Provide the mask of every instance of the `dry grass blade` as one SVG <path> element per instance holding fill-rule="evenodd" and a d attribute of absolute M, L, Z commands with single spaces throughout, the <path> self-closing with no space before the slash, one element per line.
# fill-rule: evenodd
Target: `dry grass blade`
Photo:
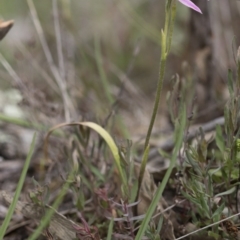
<path fill-rule="evenodd" d="M 12 20 L 6 21 L 2 21 L 1 19 L 0 24 L 0 41 L 3 39 L 12 27 L 14 23 L 14 21 Z"/>
<path fill-rule="evenodd" d="M 57 48 L 59 71 L 62 78 L 65 79 L 66 75 L 64 63 L 64 60 L 62 48 L 62 42 L 60 26 L 59 17 L 58 5 L 57 0 L 52 0 L 53 11 L 54 21 L 54 25 L 56 36 L 56 42 Z"/>
<path fill-rule="evenodd" d="M 12 78 L 18 86 L 25 90 L 26 94 L 30 95 L 29 94 L 25 85 L 22 80 L 14 70 L 9 63 L 0 52 L 0 61 L 1 63 Z"/>
<path fill-rule="evenodd" d="M 13 79 L 14 79 L 16 83 L 24 89 L 25 89 L 25 86 L 20 78 L 7 61 L 3 56 L 4 55 L 0 54 L 0 61 L 4 67 L 8 72 Z M 5 21 L 1 20 L 0 21 L 0 42 L 3 39 L 12 27 L 14 23 L 14 20 Z"/>
<path fill-rule="evenodd" d="M 71 123 L 65 123 L 59 124 L 50 129 L 47 134 L 45 138 L 44 145 L 44 150 L 45 160 L 49 159 L 48 158 L 48 143 L 50 135 L 56 130 L 63 127 L 68 126 L 85 126 L 89 128 L 94 130 L 96 132 L 104 139 L 112 153 L 114 158 L 115 163 L 120 175 L 123 186 L 123 195 L 127 195 L 128 193 L 126 192 L 128 188 L 127 187 L 127 179 L 124 171 L 122 167 L 118 148 L 110 134 L 103 128 L 99 125 L 95 123 L 91 122 L 73 122 Z"/>
<path fill-rule="evenodd" d="M 48 73 L 48 72 L 43 69 L 43 66 L 40 65 L 34 57 L 26 46 L 23 45 L 25 44 L 19 44 L 18 46 L 18 50 L 23 54 L 26 59 L 29 59 L 29 64 L 36 70 L 36 74 L 39 74 L 44 81 L 46 81 L 46 82 L 53 91 L 60 96 L 61 96 L 61 93 L 59 93 L 58 86 L 54 80 Z"/>
<path fill-rule="evenodd" d="M 71 240 L 75 238 L 76 238 L 76 230 L 75 230 L 78 226 L 77 224 L 63 216 L 63 215 L 54 210 L 54 213 L 52 218 L 47 229 L 47 234 L 49 234 L 54 237 L 54 240 L 56 238 L 60 240 Z M 35 204 L 18 201 L 16 206 L 16 210 L 22 213 L 25 217 L 33 219 L 39 222 L 44 215 L 47 210 L 52 209 L 51 206 L 45 205 L 44 207 L 36 205 Z M 14 198 L 6 192 L 4 191 L 0 191 L 0 197 L 4 199 L 5 203 L 6 202 L 9 206 Z"/>
<path fill-rule="evenodd" d="M 66 83 L 65 79 L 62 78 L 55 64 L 51 53 L 44 35 L 43 30 L 36 11 L 35 6 L 32 0 L 28 0 L 27 3 L 28 3 L 33 22 L 39 37 L 45 56 L 49 65 L 49 67 L 57 83 L 61 93 L 64 106 L 65 118 L 66 121 L 70 121 L 71 113 L 75 112 L 74 107 L 74 105 L 68 94 L 67 89 Z"/>

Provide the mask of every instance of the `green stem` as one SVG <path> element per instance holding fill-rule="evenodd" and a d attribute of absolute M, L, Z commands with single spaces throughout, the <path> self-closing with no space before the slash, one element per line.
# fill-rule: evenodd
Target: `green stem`
<path fill-rule="evenodd" d="M 161 94 L 163 83 L 165 72 L 166 61 L 171 45 L 172 36 L 173 32 L 173 28 L 175 19 L 176 11 L 176 3 L 174 0 L 170 5 L 168 1 L 167 4 L 165 18 L 164 32 L 163 30 L 162 32 L 161 45 L 161 53 L 160 70 L 159 79 L 158 81 L 156 95 L 152 114 L 147 134 L 145 141 L 144 149 L 145 151 L 149 143 L 153 127 L 156 117 L 158 111 Z"/>
<path fill-rule="evenodd" d="M 149 142 L 156 117 L 158 110 L 161 94 L 165 72 L 166 60 L 171 46 L 171 42 L 173 33 L 173 28 L 175 19 L 176 7 L 176 1 L 167 0 L 165 20 L 164 30 L 161 34 L 161 51 L 160 70 L 159 77 L 154 105 L 152 114 L 147 134 L 144 147 L 144 157 L 149 148 Z M 185 126 L 184 122 L 185 112 L 185 107 L 180 122 L 180 126 L 178 129 L 178 134 L 176 138 L 176 143 L 172 158 L 170 162 L 170 165 L 165 175 L 161 184 L 158 188 L 156 193 L 149 207 L 145 217 L 143 221 L 135 239 L 138 240 L 142 239 L 151 218 L 153 214 L 165 188 L 170 176 L 172 171 L 175 166 L 178 152 L 181 146 L 182 142 L 184 126 Z M 140 180 L 138 188 L 140 189 L 141 184 Z M 144 169 L 140 169 L 144 172 Z"/>
<path fill-rule="evenodd" d="M 113 102 L 113 97 L 111 95 L 109 88 L 109 86 L 107 78 L 103 65 L 103 60 L 101 51 L 100 40 L 96 35 L 94 40 L 95 48 L 95 55 L 97 66 L 99 72 L 101 83 L 102 81 L 103 90 L 105 93 L 106 98 L 107 96 L 108 103 L 112 104 Z"/>
<path fill-rule="evenodd" d="M 22 188 L 23 187 L 27 172 L 34 150 L 36 139 L 36 133 L 34 133 L 34 134 L 30 148 L 25 162 L 23 168 L 20 178 L 18 182 L 16 191 L 15 192 L 13 200 L 10 205 L 9 208 L 8 212 L 0 228 L 0 239 L 3 239 L 4 236 L 6 231 L 9 226 L 10 221 L 16 206 L 17 206 L 18 202 L 18 199 L 20 195 Z"/>
<path fill-rule="evenodd" d="M 166 59 L 161 59 L 160 65 L 160 69 L 159 82 L 158 80 L 156 95 L 153 110 L 150 123 L 149 126 L 146 139 L 145 142 L 144 149 L 146 149 L 149 144 L 149 141 L 151 136 L 152 130 L 156 117 L 158 111 L 159 103 L 161 95 L 162 88 L 165 71 Z M 161 54 L 165 54 L 165 51 L 164 53 Z"/>
<path fill-rule="evenodd" d="M 240 91 L 240 48 L 239 46 L 237 53 L 237 91 L 236 89 L 237 95 L 238 95 Z"/>
<path fill-rule="evenodd" d="M 167 49 L 167 52 L 169 52 L 171 47 L 173 32 L 174 28 L 174 24 L 176 15 L 176 1 L 173 1 L 171 11 L 171 20 L 169 28 L 169 37 Z"/>

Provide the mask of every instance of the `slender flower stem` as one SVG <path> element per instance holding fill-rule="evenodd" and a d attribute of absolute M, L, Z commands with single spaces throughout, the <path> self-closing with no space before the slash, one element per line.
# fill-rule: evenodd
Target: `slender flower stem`
<path fill-rule="evenodd" d="M 160 70 L 159 77 L 154 105 L 150 123 L 149 126 L 145 142 L 144 151 L 143 164 L 144 160 L 148 154 L 149 142 L 151 136 L 152 130 L 156 117 L 158 110 L 161 94 L 165 72 L 166 60 L 170 49 L 173 31 L 176 9 L 176 4 L 175 0 L 167 0 L 166 5 L 166 11 L 165 20 L 164 31 L 161 32 L 161 51 Z M 170 165 L 165 175 L 161 184 L 158 188 L 154 197 L 147 211 L 146 216 L 143 221 L 135 239 L 138 240 L 142 239 L 142 238 L 152 216 L 160 199 L 168 181 L 172 171 L 176 163 L 177 154 L 180 148 L 182 142 L 184 122 L 184 117 L 181 117 L 181 122 L 180 126 L 178 130 L 179 132 L 178 136 L 176 140 L 176 145 L 174 151 L 173 156 L 170 162 Z M 141 182 L 139 179 L 138 192 L 141 186 Z M 141 170 L 144 172 L 146 163 Z"/>
<path fill-rule="evenodd" d="M 176 14 L 176 4 L 175 0 L 172 4 L 171 13 L 171 20 L 169 28 L 169 36 L 167 48 L 167 53 L 169 53 L 171 46 L 173 33 L 175 20 Z"/>
<path fill-rule="evenodd" d="M 161 95 L 163 83 L 165 72 L 166 61 L 170 48 L 172 38 L 174 21 L 175 21 L 176 6 L 176 2 L 174 0 L 171 5 L 171 6 L 167 7 L 166 10 L 165 22 L 164 31 L 162 31 L 161 40 L 161 51 L 160 70 L 159 79 L 158 81 L 155 100 L 152 114 L 147 134 L 145 141 L 144 150 L 146 149 L 149 144 L 150 139 L 153 127 L 155 121 L 159 106 L 159 103 Z"/>
<path fill-rule="evenodd" d="M 158 111 L 159 103 L 161 95 L 162 88 L 165 71 L 166 59 L 161 59 L 160 66 L 160 71 L 158 85 L 157 83 L 157 88 L 155 100 L 152 114 L 151 119 L 148 130 L 146 140 L 145 138 L 145 142 L 144 149 L 146 149 L 149 143 L 150 138 L 151 136 L 152 130 L 156 117 Z"/>

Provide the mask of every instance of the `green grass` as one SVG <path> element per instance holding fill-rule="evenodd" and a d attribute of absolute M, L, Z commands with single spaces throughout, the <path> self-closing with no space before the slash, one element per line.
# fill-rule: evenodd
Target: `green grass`
<path fill-rule="evenodd" d="M 17 202 L 21 193 L 22 189 L 25 179 L 29 166 L 34 150 L 36 138 L 36 132 L 33 137 L 33 139 L 31 145 L 26 161 L 25 161 L 21 175 L 16 189 L 12 203 L 11 203 L 7 214 L 0 228 L 0 239 L 4 239 L 3 238 L 8 227 L 14 211 L 17 204 Z"/>

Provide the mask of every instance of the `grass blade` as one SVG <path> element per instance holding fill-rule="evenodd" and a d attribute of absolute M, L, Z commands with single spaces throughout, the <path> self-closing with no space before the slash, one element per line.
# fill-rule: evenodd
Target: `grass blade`
<path fill-rule="evenodd" d="M 142 223 L 135 239 L 136 240 L 141 240 L 148 226 L 150 220 L 153 214 L 165 188 L 170 177 L 172 171 L 175 166 L 176 160 L 183 141 L 184 131 L 186 119 L 186 108 L 184 105 L 181 118 L 179 128 L 176 130 L 178 134 L 176 136 L 176 142 L 173 154 L 171 160 L 170 165 L 164 177 L 162 182 L 159 186 L 155 195 L 151 203 L 144 219 Z"/>
<path fill-rule="evenodd" d="M 127 185 L 128 187 L 127 180 L 125 174 L 125 173 L 121 164 L 118 148 L 113 139 L 107 131 L 99 125 L 95 123 L 91 122 L 76 122 L 72 123 L 65 123 L 59 124 L 54 127 L 50 129 L 45 139 L 44 147 L 45 157 L 47 160 L 48 156 L 48 140 L 51 134 L 56 130 L 62 127 L 69 126 L 71 126 L 82 125 L 90 128 L 97 132 L 100 136 L 104 139 L 112 153 L 115 161 L 115 164 L 117 168 L 120 175 L 121 181 L 123 184 L 124 194 L 127 195 Z"/>
<path fill-rule="evenodd" d="M 113 225 L 114 222 L 112 218 L 111 220 L 108 228 L 107 240 L 111 240 L 112 239 Z"/>
<path fill-rule="evenodd" d="M 12 203 L 10 205 L 8 212 L 0 229 L 0 239 L 3 239 L 5 233 L 9 224 L 15 208 L 19 197 L 22 189 L 27 172 L 27 171 L 29 167 L 30 161 L 32 157 L 34 149 L 36 137 L 36 132 L 33 137 L 33 138 L 27 158 L 24 165 L 17 187 Z"/>

